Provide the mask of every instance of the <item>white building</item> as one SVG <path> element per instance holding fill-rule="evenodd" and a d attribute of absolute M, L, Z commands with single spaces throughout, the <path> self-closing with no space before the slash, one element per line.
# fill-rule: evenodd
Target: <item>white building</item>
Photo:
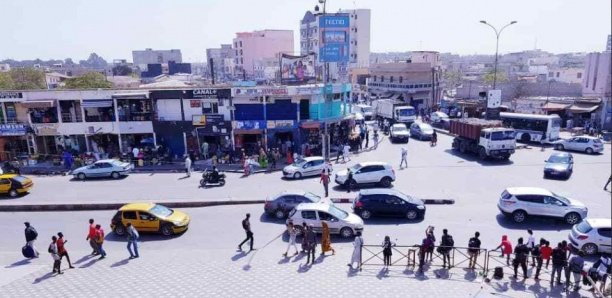
<path fill-rule="evenodd" d="M 601 53 L 589 53 L 586 58 L 585 73 L 583 76 L 582 87 L 583 96 L 588 97 L 596 97 L 602 99 L 602 107 L 600 119 L 603 129 L 612 130 L 612 74 L 611 51 L 606 51 Z"/>
<path fill-rule="evenodd" d="M 11 68 L 9 64 L 5 63 L 1 64 L 0 65 L 0 72 L 6 72 L 10 71 Z"/>
<path fill-rule="evenodd" d="M 147 64 L 166 64 L 170 61 L 174 61 L 176 63 L 182 63 L 182 54 L 180 49 L 162 50 L 155 50 L 148 48 L 144 50 L 138 50 L 132 51 L 133 60 L 133 64 L 143 70 L 147 70 Z"/>
<path fill-rule="evenodd" d="M 554 67 L 556 68 L 551 68 L 548 74 L 548 81 L 553 80 L 559 82 L 572 83 L 581 84 L 584 71 L 584 69 L 582 68 Z"/>

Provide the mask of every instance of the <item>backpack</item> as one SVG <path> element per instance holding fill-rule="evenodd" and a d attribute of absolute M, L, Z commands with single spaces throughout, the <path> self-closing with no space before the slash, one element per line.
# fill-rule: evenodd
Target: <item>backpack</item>
<path fill-rule="evenodd" d="M 447 235 L 442 237 L 442 241 L 441 245 L 443 246 L 447 246 L 448 248 L 449 249 L 454 246 L 454 241 L 451 235 Z"/>
<path fill-rule="evenodd" d="M 477 238 L 473 237 L 475 238 L 470 238 L 469 242 L 468 243 L 469 251 L 472 252 L 477 252 L 479 249 L 478 241 Z"/>
<path fill-rule="evenodd" d="M 52 244 L 50 244 L 48 248 L 48 253 L 49 253 L 53 254 L 54 250 L 53 252 Z"/>

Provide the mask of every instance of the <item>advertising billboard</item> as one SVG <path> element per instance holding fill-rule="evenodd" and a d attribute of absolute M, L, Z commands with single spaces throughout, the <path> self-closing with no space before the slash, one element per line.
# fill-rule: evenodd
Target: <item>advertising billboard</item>
<path fill-rule="evenodd" d="M 315 81 L 315 62 L 314 53 L 299 56 L 295 56 L 284 54 L 282 54 L 281 59 L 281 84 L 289 84 L 312 83 Z"/>
<path fill-rule="evenodd" d="M 319 39 L 321 42 L 319 50 L 319 58 L 320 62 L 349 62 L 349 49 L 350 35 L 349 27 L 350 27 L 348 14 L 335 14 L 333 15 L 324 15 L 319 18 L 319 27 L 320 37 Z"/>

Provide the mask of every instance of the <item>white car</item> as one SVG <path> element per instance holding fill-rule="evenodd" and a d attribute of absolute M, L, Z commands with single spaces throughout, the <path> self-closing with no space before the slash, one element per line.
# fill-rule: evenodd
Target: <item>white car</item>
<path fill-rule="evenodd" d="M 363 162 L 355 165 L 350 168 L 352 175 L 352 181 L 351 183 L 353 186 L 363 184 L 379 184 L 384 187 L 391 187 L 392 183 L 396 179 L 395 172 L 389 164 L 382 162 Z M 348 169 L 339 171 L 336 175 L 335 182 L 338 184 L 344 185 L 348 177 Z"/>
<path fill-rule="evenodd" d="M 104 160 L 100 160 L 90 165 L 81 167 L 74 170 L 71 173 L 74 177 L 80 180 L 84 180 L 88 178 L 106 177 L 110 177 L 114 179 L 118 179 L 123 176 L 127 176 L 133 168 L 131 164 L 112 159 L 106 159 Z"/>
<path fill-rule="evenodd" d="M 401 123 L 397 123 L 392 126 L 390 130 L 390 141 L 392 142 L 399 141 L 408 142 L 410 137 L 410 134 L 405 124 Z"/>
<path fill-rule="evenodd" d="M 288 216 L 287 223 L 290 221 L 294 224 L 299 235 L 303 233 L 303 223 L 312 227 L 316 233 L 322 233 L 322 226 L 321 221 L 326 221 L 332 234 L 338 234 L 345 238 L 349 238 L 355 235 L 356 232 L 363 230 L 364 224 L 363 220 L 358 216 L 352 213 L 349 213 L 339 208 L 332 204 L 308 203 L 302 203 L 295 207 Z"/>
<path fill-rule="evenodd" d="M 598 153 L 604 151 L 604 145 L 602 141 L 598 138 L 589 136 L 578 136 L 568 139 L 564 139 L 553 142 L 555 150 L 567 150 L 584 152 L 588 154 Z"/>
<path fill-rule="evenodd" d="M 360 113 L 364 118 L 364 119 L 368 121 L 372 119 L 373 115 L 373 110 L 371 106 L 363 104 L 353 105 L 354 111 L 356 113 Z"/>
<path fill-rule="evenodd" d="M 445 113 L 444 112 L 436 111 L 437 112 L 433 112 L 430 114 L 430 118 L 431 122 L 435 123 L 443 121 L 450 121 L 450 120 L 449 116 Z"/>
<path fill-rule="evenodd" d="M 589 255 L 593 255 L 599 253 L 612 253 L 612 221 L 610 218 L 604 219 L 597 219 L 589 218 L 574 226 L 571 231 L 568 237 L 571 246 L 584 252 Z"/>
<path fill-rule="evenodd" d="M 298 179 L 305 177 L 312 176 L 316 176 L 320 175 L 323 169 L 329 169 L 331 172 L 331 166 L 325 163 L 325 158 L 318 156 L 314 156 L 312 157 L 307 157 L 299 160 L 294 163 L 283 168 L 283 177 L 287 178 Z"/>
<path fill-rule="evenodd" d="M 579 201 L 561 196 L 543 188 L 531 187 L 511 187 L 505 189 L 502 193 L 498 203 L 499 210 L 506 216 L 511 216 L 514 222 L 521 223 L 525 221 L 528 216 L 561 218 L 568 224 L 574 225 L 587 217 L 588 210 L 586 206 Z"/>

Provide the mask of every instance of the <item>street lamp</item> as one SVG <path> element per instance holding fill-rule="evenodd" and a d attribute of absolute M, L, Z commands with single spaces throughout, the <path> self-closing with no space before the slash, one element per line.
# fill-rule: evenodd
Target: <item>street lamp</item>
<path fill-rule="evenodd" d="M 499 31 L 492 25 L 488 23 L 485 20 L 481 20 L 480 23 L 487 25 L 493 29 L 495 33 L 496 37 L 496 50 L 495 55 L 494 72 L 494 76 L 493 89 L 497 88 L 496 87 L 497 68 L 498 62 L 498 51 L 499 39 L 502 32 L 505 28 L 509 26 L 517 23 L 517 21 L 513 21 L 506 25 L 502 27 Z"/>

